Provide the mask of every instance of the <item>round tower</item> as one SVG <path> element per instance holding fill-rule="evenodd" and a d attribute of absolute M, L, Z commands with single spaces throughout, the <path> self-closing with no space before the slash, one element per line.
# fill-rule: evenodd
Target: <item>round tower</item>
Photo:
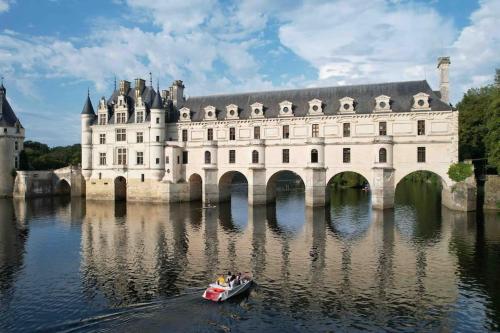
<path fill-rule="evenodd" d="M 85 104 L 81 113 L 81 148 L 82 154 L 81 158 L 82 170 L 82 175 L 84 176 L 85 180 L 89 180 L 92 174 L 92 130 L 91 126 L 95 119 L 96 115 L 93 108 L 90 98 L 89 93 L 88 95 Z"/>
<path fill-rule="evenodd" d="M 151 121 L 150 138 L 150 167 L 152 171 L 152 177 L 156 180 L 160 180 L 164 177 L 165 163 L 164 155 L 165 127 L 165 111 L 159 89 L 158 87 L 151 105 L 150 116 Z"/>
<path fill-rule="evenodd" d="M 15 177 L 15 172 L 20 166 L 20 153 L 23 149 L 24 135 L 24 129 L 15 114 L 7 100 L 6 95 L 6 90 L 2 82 L 0 85 L 0 197 L 12 197 Z"/>

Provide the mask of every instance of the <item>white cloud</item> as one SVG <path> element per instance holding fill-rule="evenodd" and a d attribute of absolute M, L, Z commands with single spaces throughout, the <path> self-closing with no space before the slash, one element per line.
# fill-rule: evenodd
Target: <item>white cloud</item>
<path fill-rule="evenodd" d="M 7 12 L 10 8 L 10 1 L 6 0 L 0 0 L 0 13 Z"/>

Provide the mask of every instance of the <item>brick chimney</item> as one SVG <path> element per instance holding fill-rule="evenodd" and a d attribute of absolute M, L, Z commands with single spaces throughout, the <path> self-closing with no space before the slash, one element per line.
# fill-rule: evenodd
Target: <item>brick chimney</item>
<path fill-rule="evenodd" d="M 449 73 L 450 57 L 446 56 L 447 57 L 439 57 L 438 59 L 438 63 L 437 68 L 439 69 L 440 73 L 440 86 L 441 100 L 446 103 L 449 103 Z"/>

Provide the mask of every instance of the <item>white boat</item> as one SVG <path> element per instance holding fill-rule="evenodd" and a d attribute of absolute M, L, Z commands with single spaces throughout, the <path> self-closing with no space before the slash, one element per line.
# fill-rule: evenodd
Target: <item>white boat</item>
<path fill-rule="evenodd" d="M 227 285 L 223 285 L 216 283 L 211 283 L 207 289 L 203 292 L 203 298 L 216 302 L 221 302 L 226 300 L 230 298 L 243 293 L 249 289 L 252 283 L 252 279 L 249 277 L 243 277 L 241 283 L 241 284 L 231 287 Z"/>

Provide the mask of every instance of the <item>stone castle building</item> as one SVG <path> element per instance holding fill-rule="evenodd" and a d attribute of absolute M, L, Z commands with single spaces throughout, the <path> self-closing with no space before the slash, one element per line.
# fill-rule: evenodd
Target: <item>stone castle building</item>
<path fill-rule="evenodd" d="M 15 175 L 14 171 L 19 167 L 19 155 L 23 148 L 23 144 L 25 135 L 25 131 L 15 113 L 7 100 L 6 89 L 2 82 L 0 85 L 0 198 L 8 197 L 12 197 Z"/>
<path fill-rule="evenodd" d="M 136 78 L 134 87 L 127 81 L 122 81 L 109 98 L 101 97 L 95 110 L 88 96 L 82 112 L 82 173 L 86 180 L 86 199 L 119 199 L 168 202 L 200 200 L 211 203 L 229 199 L 232 177 L 239 172 L 248 181 L 248 198 L 250 205 L 275 201 L 275 181 L 283 171 L 292 171 L 301 178 L 305 186 L 305 201 L 308 206 L 321 206 L 328 202 L 328 184 L 335 175 L 347 171 L 359 173 L 368 180 L 372 194 L 372 203 L 375 208 L 393 207 L 395 187 L 401 179 L 414 171 L 427 170 L 439 175 L 443 183 L 443 203 L 453 208 L 452 182 L 447 175 L 448 165 L 458 161 L 458 112 L 449 105 L 448 56 L 439 59 L 440 89 L 435 92 L 426 81 L 416 81 L 218 95 L 185 98 L 183 81 L 175 81 L 166 91 L 157 89 Z"/>

